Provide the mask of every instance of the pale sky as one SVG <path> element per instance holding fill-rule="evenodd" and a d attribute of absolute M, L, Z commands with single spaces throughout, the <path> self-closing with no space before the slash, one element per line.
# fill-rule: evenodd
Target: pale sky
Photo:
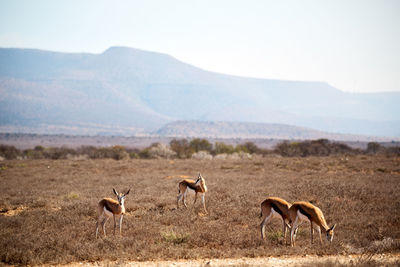
<path fill-rule="evenodd" d="M 182 61 L 210 71 L 244 76 L 273 79 L 319 81 L 324 81 L 343 91 L 356 92 L 400 91 L 400 0 L 293 0 L 289 1 L 249 0 L 236 1 L 232 0 L 168 0 L 149 0 L 133 1 L 117 0 L 110 1 L 56 0 L 0 0 L 0 47 L 36 48 L 40 49 L 67 52 L 81 52 L 100 53 L 112 46 L 125 46 L 168 54 Z"/>

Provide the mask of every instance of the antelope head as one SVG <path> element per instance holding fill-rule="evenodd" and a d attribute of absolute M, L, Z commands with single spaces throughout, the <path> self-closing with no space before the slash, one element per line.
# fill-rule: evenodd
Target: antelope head
<path fill-rule="evenodd" d="M 336 226 L 336 224 L 334 224 L 331 228 L 326 231 L 326 236 L 328 241 L 331 242 L 332 242 L 334 234 L 334 230 Z"/>
<path fill-rule="evenodd" d="M 113 191 L 114 193 L 117 197 L 118 203 L 119 201 L 120 206 L 124 206 L 124 203 L 126 195 L 128 195 L 130 191 L 130 188 L 125 194 L 119 193 L 113 188 Z"/>

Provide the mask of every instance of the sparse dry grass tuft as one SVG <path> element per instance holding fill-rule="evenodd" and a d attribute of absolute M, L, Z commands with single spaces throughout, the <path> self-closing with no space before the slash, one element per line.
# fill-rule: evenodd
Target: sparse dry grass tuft
<path fill-rule="evenodd" d="M 362 155 L 352 156 L 293 158 L 271 157 L 242 160 L 134 160 L 46 160 L 2 161 L 0 172 L 0 262 L 12 264 L 55 264 L 79 261 L 94 261 L 179 259 L 226 258 L 295 255 L 329 255 L 363 253 L 391 253 L 400 251 L 400 182 L 400 157 Z M 300 228 L 295 249 L 282 244 L 281 221 L 277 219 L 267 226 L 267 240 L 261 241 L 259 227 L 260 203 L 268 196 L 279 196 L 290 202 L 300 200 L 311 201 L 322 209 L 329 225 L 337 223 L 333 244 L 319 244 L 316 234 L 314 244 L 310 245 L 308 224 Z M 122 226 L 122 236 L 113 236 L 111 219 L 106 226 L 108 236 L 95 239 L 96 205 L 102 197 L 113 197 L 112 190 L 113 186 L 120 192 L 132 188 L 126 200 L 127 213 Z M 176 209 L 177 184 L 181 177 L 195 177 L 199 170 L 205 178 L 209 191 L 205 197 L 209 215 L 202 214 L 201 200 L 193 207 L 193 193 L 188 198 L 189 209 Z"/>
<path fill-rule="evenodd" d="M 173 231 L 169 231 L 165 232 L 161 232 L 162 239 L 166 242 L 169 242 L 176 245 L 179 244 L 181 244 L 187 242 L 190 237 L 190 234 L 182 234 L 176 233 Z"/>

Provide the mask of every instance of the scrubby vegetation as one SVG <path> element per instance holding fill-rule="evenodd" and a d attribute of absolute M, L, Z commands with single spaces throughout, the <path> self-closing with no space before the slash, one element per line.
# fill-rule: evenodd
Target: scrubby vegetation
<path fill-rule="evenodd" d="M 347 145 L 339 143 L 332 143 L 325 139 L 318 139 L 320 140 L 297 142 L 284 142 L 277 145 L 274 152 L 283 156 L 287 156 L 291 157 L 295 156 L 299 156 L 303 157 L 308 156 L 325 156 L 341 154 L 360 154 L 364 152 L 357 149 L 353 149 Z"/>
<path fill-rule="evenodd" d="M 222 158 L 245 158 L 252 154 L 266 156 L 264 155 L 274 154 L 286 157 L 326 156 L 335 155 L 383 154 L 400 156 L 400 147 L 387 147 L 375 142 L 369 142 L 366 149 L 356 149 L 342 143 L 332 142 L 326 139 L 293 142 L 285 141 L 278 144 L 271 150 L 258 148 L 253 142 L 246 142 L 235 146 L 221 142 L 217 142 L 213 145 L 208 140 L 197 138 L 190 141 L 186 139 L 172 139 L 169 144 L 155 143 L 141 150 L 122 146 L 101 147 L 89 146 L 82 146 L 76 149 L 65 147 L 52 147 L 46 148 L 41 146 L 37 146 L 32 149 L 20 150 L 13 146 L 0 145 L 0 158 L 9 160 L 16 159 L 58 159 L 81 158 L 100 159 L 109 158 L 117 160 L 132 159 L 146 159 L 163 158 L 170 159 L 177 158 L 181 159 L 194 158 L 199 159 Z"/>

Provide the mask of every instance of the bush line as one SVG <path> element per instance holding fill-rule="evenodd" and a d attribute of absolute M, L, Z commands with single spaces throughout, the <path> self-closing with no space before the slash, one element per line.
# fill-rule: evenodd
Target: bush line
<path fill-rule="evenodd" d="M 389 155 L 400 156 L 400 147 L 386 147 L 376 142 L 369 142 L 366 149 L 356 149 L 342 143 L 332 142 L 326 139 L 321 139 L 308 141 L 294 142 L 284 141 L 278 144 L 272 149 L 261 149 L 252 142 L 248 142 L 234 146 L 223 142 L 216 142 L 213 146 L 208 140 L 196 138 L 190 141 L 186 139 L 173 139 L 168 145 L 160 143 L 154 143 L 144 149 L 128 148 L 117 145 L 109 147 L 82 146 L 75 149 L 64 147 L 49 147 L 37 146 L 33 149 L 19 150 L 14 146 L 4 145 L 0 144 L 0 159 L 5 159 L 9 160 L 18 159 L 61 159 L 80 158 L 101 159 L 108 158 L 117 160 L 130 159 L 142 159 L 165 158 L 170 159 L 177 158 L 181 159 L 192 158 L 212 158 L 212 156 L 223 154 L 254 154 L 263 156 L 273 154 L 288 157 L 325 156 L 336 155 L 384 154 Z"/>

